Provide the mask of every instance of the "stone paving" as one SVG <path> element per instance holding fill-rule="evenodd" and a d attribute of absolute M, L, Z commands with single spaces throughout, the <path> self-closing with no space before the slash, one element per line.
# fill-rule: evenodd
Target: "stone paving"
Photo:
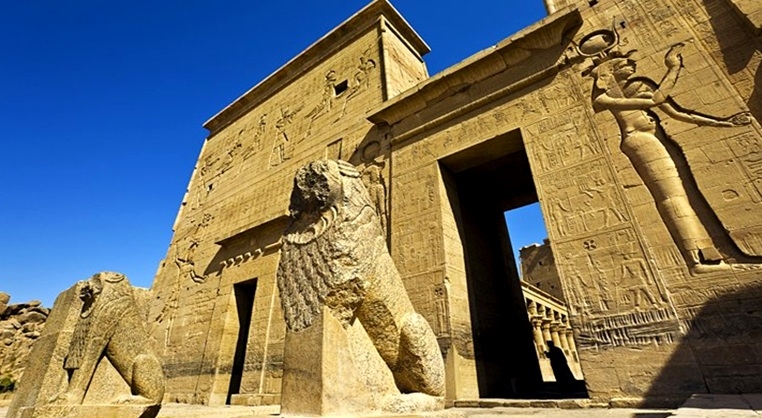
<path fill-rule="evenodd" d="M 746 395 L 705 395 L 695 395 L 679 408 L 674 410 L 619 408 L 582 408 L 578 409 L 523 407 L 493 407 L 489 408 L 457 407 L 431 416 L 441 418 L 500 418 L 504 417 L 559 418 L 723 418 L 762 418 L 762 394 Z M 180 404 L 164 404 L 158 418 L 165 418 L 272 418 L 278 415 L 279 406 L 220 406 L 216 407 Z M 8 407 L 3 405 L 0 409 L 0 418 L 5 418 Z M 396 416 L 400 418 L 409 418 L 406 416 Z"/>

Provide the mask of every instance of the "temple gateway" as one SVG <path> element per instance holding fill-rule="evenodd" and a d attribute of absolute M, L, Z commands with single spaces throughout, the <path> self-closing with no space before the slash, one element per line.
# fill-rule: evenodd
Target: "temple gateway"
<path fill-rule="evenodd" d="M 548 336 L 570 357 L 575 378 L 584 381 L 573 393 L 608 403 L 676 405 L 693 393 L 762 392 L 762 323 L 759 319 L 762 295 L 762 2 L 743 0 L 545 0 L 548 17 L 430 78 L 423 58 L 429 47 L 389 2 L 375 0 L 205 122 L 208 132 L 175 223 L 173 238 L 155 279 L 151 318 L 157 318 L 152 336 L 167 375 L 165 401 L 217 404 L 276 404 L 280 402 L 286 329 L 276 279 L 295 170 L 313 160 L 328 159 L 348 162 L 367 188 L 390 253 L 414 309 L 429 323 L 443 357 L 445 400 L 565 396 L 545 365 Z M 514 264 L 504 211 L 540 202 L 560 292 L 558 296 L 527 287 Z"/>

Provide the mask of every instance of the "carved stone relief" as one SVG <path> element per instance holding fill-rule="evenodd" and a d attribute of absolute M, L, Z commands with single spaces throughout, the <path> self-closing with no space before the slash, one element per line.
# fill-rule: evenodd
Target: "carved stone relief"
<path fill-rule="evenodd" d="M 549 172 L 576 164 L 583 161 L 598 157 L 601 153 L 601 146 L 585 123 L 586 119 L 583 108 L 577 107 L 543 119 L 531 125 L 527 129 L 531 135 L 535 138 L 530 147 L 535 159 L 539 162 L 539 173 Z"/>
<path fill-rule="evenodd" d="M 678 105 L 670 96 L 681 74 L 683 44 L 674 45 L 665 55 L 666 74 L 660 83 L 644 77 L 635 77 L 636 61 L 630 57 L 634 51 L 622 54 L 617 48 L 619 41 L 618 34 L 614 31 L 600 30 L 584 37 L 579 46 L 580 54 L 593 59 L 593 66 L 587 71 L 594 78 L 593 103 L 595 109 L 599 111 L 607 110 L 613 115 L 621 130 L 621 150 L 627 157 L 654 199 L 657 209 L 674 240 L 688 262 L 688 267 L 696 273 L 715 268 L 727 268 L 726 257 L 715 245 L 705 226 L 697 214 L 685 185 L 689 179 L 682 178 L 673 156 L 665 145 L 670 140 L 653 110 L 657 109 L 675 120 L 700 125 L 731 128 L 751 124 L 749 113 L 739 113 L 726 118 L 715 117 L 688 110 Z"/>
<path fill-rule="evenodd" d="M 353 77 L 354 81 L 353 85 L 350 87 L 350 91 L 347 97 L 347 101 L 355 96 L 363 90 L 368 88 L 370 83 L 370 73 L 376 68 L 376 64 L 374 60 L 361 56 L 359 59 L 360 63 L 357 68 Z"/>
<path fill-rule="evenodd" d="M 321 100 L 306 116 L 309 122 L 304 138 L 305 139 L 309 138 L 312 132 L 312 128 L 315 121 L 325 115 L 331 112 L 336 94 L 336 86 L 338 78 L 335 70 L 329 70 L 325 76 L 324 85 Z"/>
<path fill-rule="evenodd" d="M 541 176 L 543 188 L 559 197 L 549 202 L 543 202 L 545 210 L 555 228 L 551 232 L 555 239 L 562 239 L 573 236 L 611 228 L 629 221 L 620 193 L 617 190 L 617 185 L 604 160 L 599 158 L 585 164 L 585 171 L 581 170 L 576 166 Z"/>
<path fill-rule="evenodd" d="M 369 193 L 371 201 L 375 210 L 378 215 L 381 226 L 381 230 L 385 237 L 388 235 L 387 195 L 386 188 L 386 184 L 382 172 L 383 165 L 369 164 L 364 168 L 362 175 L 363 182 Z"/>
<path fill-rule="evenodd" d="M 302 108 L 301 106 L 292 111 L 288 106 L 280 108 L 280 117 L 276 120 L 275 125 L 276 134 L 269 160 L 270 167 L 274 167 L 279 165 L 291 158 L 292 150 L 294 144 L 291 138 L 291 134 L 288 128 L 294 123 L 294 117 Z"/>
<path fill-rule="evenodd" d="M 200 168 L 198 170 L 198 182 L 194 186 L 193 194 L 194 196 L 194 204 L 192 208 L 196 209 L 203 206 L 213 188 L 213 179 L 216 174 L 216 166 L 220 158 L 212 155 L 208 155 L 203 158 Z"/>
<path fill-rule="evenodd" d="M 436 316 L 436 320 L 434 329 L 435 333 L 438 337 L 448 336 L 450 334 L 449 317 L 450 319 L 447 286 L 446 284 L 438 284 L 434 286 L 433 294 Z M 445 282 L 449 281 L 446 277 Z"/>
<path fill-rule="evenodd" d="M 183 255 L 178 255 L 175 259 L 175 264 L 179 271 L 180 276 L 191 280 L 196 283 L 202 283 L 206 280 L 206 276 L 199 274 L 198 273 L 194 262 L 195 252 L 200 242 L 196 240 L 191 240 Z"/>
<path fill-rule="evenodd" d="M 262 141 L 266 134 L 267 124 L 267 113 L 263 113 L 259 118 L 259 121 L 251 143 L 243 152 L 243 159 L 246 160 L 254 155 L 262 149 Z"/>
<path fill-rule="evenodd" d="M 228 171 L 233 167 L 239 165 L 238 162 L 239 157 L 241 154 L 242 147 L 241 138 L 244 134 L 246 130 L 241 130 L 233 139 L 231 144 L 227 148 L 221 164 L 219 169 L 219 173 L 222 174 Z"/>
<path fill-rule="evenodd" d="M 634 230 L 628 227 L 592 236 L 586 239 L 571 241 L 555 245 L 555 249 L 560 255 L 556 260 L 564 285 L 564 291 L 570 311 L 580 325 L 580 347 L 587 348 L 614 345 L 645 345 L 655 343 L 670 343 L 679 334 L 674 311 L 669 302 L 669 295 L 663 282 L 649 265 L 638 243 Z"/>

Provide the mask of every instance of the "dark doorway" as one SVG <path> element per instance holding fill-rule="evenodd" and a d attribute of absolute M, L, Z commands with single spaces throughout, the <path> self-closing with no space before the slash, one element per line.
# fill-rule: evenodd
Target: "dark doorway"
<path fill-rule="evenodd" d="M 239 394 L 244 370 L 245 358 L 250 328 L 257 283 L 257 279 L 252 279 L 247 281 L 235 284 L 234 289 L 239 328 L 234 357 L 231 372 L 230 384 L 226 400 L 226 404 L 230 404 L 232 395 Z"/>
<path fill-rule="evenodd" d="M 504 212 L 538 202 L 538 197 L 520 131 L 513 131 L 441 160 L 440 165 L 448 192 L 449 202 L 458 202 L 452 208 L 457 221 L 464 248 L 474 349 L 480 398 L 545 398 L 554 396 L 544 384 L 520 280 L 520 273 L 515 261 Z"/>

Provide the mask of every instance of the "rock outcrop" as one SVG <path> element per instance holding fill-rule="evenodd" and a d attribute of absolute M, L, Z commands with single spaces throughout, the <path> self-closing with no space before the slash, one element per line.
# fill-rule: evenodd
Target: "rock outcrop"
<path fill-rule="evenodd" d="M 49 314 L 50 310 L 42 306 L 41 302 L 36 300 L 25 303 L 10 304 L 10 295 L 0 292 L 0 376 L 9 376 L 14 380 L 18 381 L 23 372 L 27 357 L 33 344 L 40 335 Z"/>

